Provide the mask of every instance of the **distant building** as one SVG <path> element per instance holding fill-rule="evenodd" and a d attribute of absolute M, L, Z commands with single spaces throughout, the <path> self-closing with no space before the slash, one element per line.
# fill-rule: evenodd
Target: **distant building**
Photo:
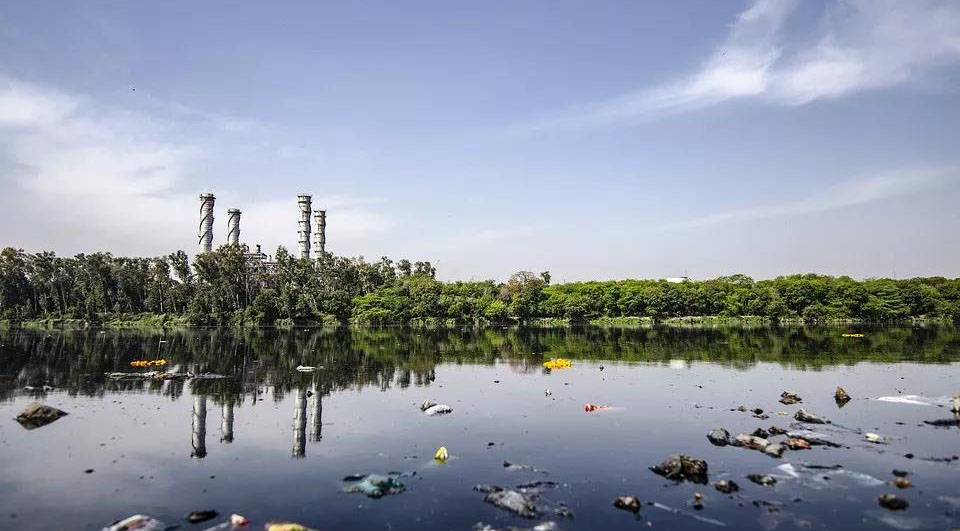
<path fill-rule="evenodd" d="M 689 282 L 690 278 L 686 276 L 681 276 L 683 277 L 670 277 L 665 279 L 667 282 L 672 283 L 680 283 Z"/>

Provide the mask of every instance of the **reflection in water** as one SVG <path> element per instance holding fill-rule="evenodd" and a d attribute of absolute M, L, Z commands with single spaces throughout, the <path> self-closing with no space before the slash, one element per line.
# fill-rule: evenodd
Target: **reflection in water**
<path fill-rule="evenodd" d="M 306 430 L 307 410 L 307 403 L 306 390 L 300 389 L 296 394 L 294 415 L 293 422 L 293 450 L 292 454 L 294 458 L 301 458 L 305 457 Z"/>
<path fill-rule="evenodd" d="M 200 395 L 196 395 L 194 401 L 192 415 L 192 451 L 191 456 L 200 459 L 204 458 L 207 454 L 205 441 L 206 439 L 206 396 Z"/>
<path fill-rule="evenodd" d="M 221 442 L 232 443 L 234 439 L 233 427 L 234 421 L 234 405 L 232 401 L 227 401 L 222 406 L 221 437 Z"/>
<path fill-rule="evenodd" d="M 314 394 L 311 398 L 310 434 L 309 435 L 311 442 L 320 442 L 322 438 L 321 428 L 322 422 L 322 398 L 318 388 L 314 390 Z"/>

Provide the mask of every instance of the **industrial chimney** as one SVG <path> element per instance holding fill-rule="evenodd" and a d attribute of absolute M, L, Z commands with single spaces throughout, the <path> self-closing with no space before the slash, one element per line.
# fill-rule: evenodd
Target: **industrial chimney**
<path fill-rule="evenodd" d="M 311 195 L 302 194 L 298 196 L 299 218 L 299 242 L 300 258 L 305 259 L 310 259 L 310 247 L 311 225 L 310 221 L 311 213 Z"/>
<path fill-rule="evenodd" d="M 227 213 L 228 214 L 227 221 L 228 228 L 227 243 L 230 245 L 239 245 L 240 241 L 240 222 L 241 210 L 234 208 L 230 208 Z"/>
<path fill-rule="evenodd" d="M 325 242 L 326 210 L 317 210 L 314 215 L 316 226 L 315 228 L 316 232 L 314 236 L 315 238 L 315 246 L 317 250 L 318 256 L 325 253 Z"/>
<path fill-rule="evenodd" d="M 201 253 L 212 251 L 214 214 L 213 213 L 215 198 L 213 194 L 209 193 L 200 194 L 200 221 L 198 234 L 200 249 Z"/>

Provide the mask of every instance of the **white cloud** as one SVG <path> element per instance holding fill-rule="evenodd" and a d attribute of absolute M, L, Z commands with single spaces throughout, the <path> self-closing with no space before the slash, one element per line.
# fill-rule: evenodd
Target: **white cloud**
<path fill-rule="evenodd" d="M 888 172 L 841 182 L 802 199 L 776 204 L 732 210 L 660 226 L 651 230 L 687 229 L 732 222 L 801 215 L 855 206 L 876 201 L 923 192 L 957 182 L 960 178 L 960 168 L 924 168 L 918 169 Z"/>
<path fill-rule="evenodd" d="M 190 144 L 190 148 L 175 140 L 186 125 L 178 122 L 176 111 L 161 118 L 103 105 L 82 97 L 0 77 L 0 215 L 5 240 L 0 245 L 18 245 L 32 250 L 49 249 L 67 253 L 103 250 L 134 254 L 157 254 L 182 249 L 192 253 L 197 246 L 198 192 L 188 176 L 197 174 L 196 155 L 203 153 L 204 145 Z M 296 202 L 266 198 L 245 202 L 238 190 L 214 190 L 217 194 L 217 230 L 226 220 L 225 207 L 237 205 L 244 211 L 243 241 L 263 243 L 266 249 L 296 242 Z M 331 209 L 331 221 L 337 223 L 336 242 L 351 242 L 388 231 L 392 225 L 387 215 L 372 209 L 370 200 L 333 196 L 315 200 Z M 226 231 L 215 230 L 215 243 L 222 243 Z"/>
<path fill-rule="evenodd" d="M 812 39 L 788 38 L 783 29 L 796 5 L 795 0 L 755 0 L 732 24 L 727 38 L 695 73 L 676 82 L 630 93 L 602 102 L 560 112 L 525 129 L 565 128 L 607 124 L 653 118 L 665 113 L 689 111 L 718 104 L 736 98 L 757 98 L 778 105 L 802 105 L 821 99 L 838 97 L 861 91 L 887 88 L 911 82 L 943 66 L 960 62 L 960 3 L 946 0 L 839 0 L 828 6 Z"/>

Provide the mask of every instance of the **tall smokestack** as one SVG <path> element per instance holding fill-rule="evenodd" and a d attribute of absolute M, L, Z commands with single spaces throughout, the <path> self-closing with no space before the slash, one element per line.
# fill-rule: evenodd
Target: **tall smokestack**
<path fill-rule="evenodd" d="M 213 216 L 215 198 L 213 194 L 209 193 L 200 194 L 200 221 L 198 234 L 200 249 L 201 253 L 212 251 L 214 214 Z"/>
<path fill-rule="evenodd" d="M 299 218 L 299 242 L 300 258 L 305 259 L 310 259 L 310 246 L 311 226 L 310 222 L 311 212 L 311 195 L 302 194 L 298 196 Z"/>
<path fill-rule="evenodd" d="M 241 210 L 234 208 L 230 208 L 227 213 L 228 215 L 227 220 L 228 230 L 227 243 L 230 245 L 239 245 L 240 231 L 240 222 Z"/>
<path fill-rule="evenodd" d="M 325 244 L 326 240 L 325 236 L 326 216 L 326 210 L 317 210 L 314 214 L 316 228 L 315 236 L 315 245 L 318 255 L 325 253 Z"/>

